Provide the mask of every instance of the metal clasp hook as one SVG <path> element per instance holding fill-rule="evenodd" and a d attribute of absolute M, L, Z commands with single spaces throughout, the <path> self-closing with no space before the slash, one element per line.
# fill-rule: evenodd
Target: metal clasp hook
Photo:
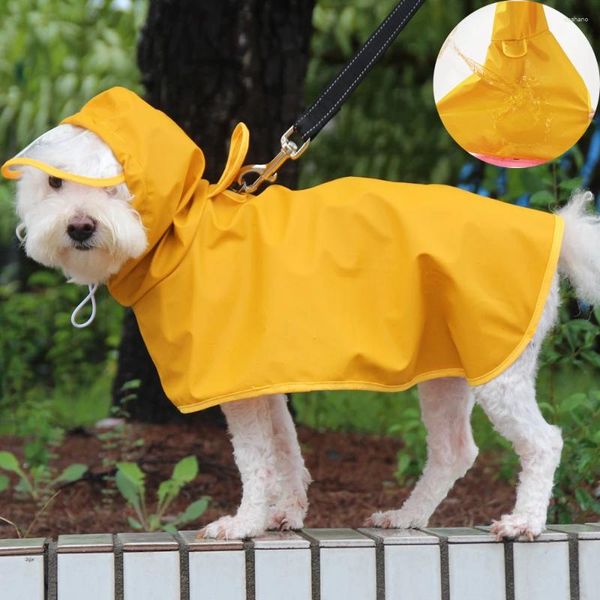
<path fill-rule="evenodd" d="M 295 160 L 301 156 L 307 148 L 311 139 L 306 140 L 300 147 L 289 138 L 294 132 L 294 127 L 292 126 L 281 136 L 281 149 L 277 155 L 267 164 L 256 164 L 243 166 L 240 170 L 237 178 L 237 182 L 240 186 L 237 192 L 244 193 L 254 193 L 262 183 L 266 181 L 272 183 L 276 181 L 278 169 L 289 159 Z M 258 176 L 251 182 L 246 181 L 246 177 L 251 174 L 255 174 Z"/>

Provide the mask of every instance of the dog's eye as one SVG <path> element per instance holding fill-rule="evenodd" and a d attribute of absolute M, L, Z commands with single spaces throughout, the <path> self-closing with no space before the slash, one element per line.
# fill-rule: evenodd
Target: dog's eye
<path fill-rule="evenodd" d="M 58 189 L 62 187 L 63 181 L 62 179 L 54 176 L 49 176 L 48 182 L 51 188 Z"/>

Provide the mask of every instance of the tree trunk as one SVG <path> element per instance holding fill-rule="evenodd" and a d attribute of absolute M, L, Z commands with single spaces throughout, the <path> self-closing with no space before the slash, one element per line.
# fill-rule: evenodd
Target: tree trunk
<path fill-rule="evenodd" d="M 147 100 L 173 118 L 202 149 L 207 161 L 205 176 L 211 183 L 217 180 L 225 164 L 230 136 L 236 123 L 244 120 L 251 132 L 249 163 L 268 162 L 278 150 L 280 136 L 293 122 L 302 108 L 305 72 L 308 60 L 313 0 L 177 0 L 151 0 L 147 20 L 142 32 L 138 49 L 138 59 Z M 126 316 L 119 356 L 119 366 L 114 385 L 114 395 L 117 400 L 127 393 L 120 390 L 127 381 L 140 379 L 137 398 L 128 403 L 127 409 L 133 419 L 160 422 L 176 419 L 179 413 L 164 395 L 157 374 L 142 340 L 134 316 L 130 313 Z M 293 187 L 297 177 L 297 164 L 289 161 L 281 174 L 280 182 Z M 211 418 L 210 410 L 200 413 L 205 418 Z"/>

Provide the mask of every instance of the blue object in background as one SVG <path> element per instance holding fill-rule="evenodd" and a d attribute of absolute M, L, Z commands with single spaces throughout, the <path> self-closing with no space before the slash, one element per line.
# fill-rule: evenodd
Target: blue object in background
<path fill-rule="evenodd" d="M 496 187 L 497 197 L 501 197 L 505 195 L 507 191 L 507 167 L 500 167 L 498 170 L 498 174 L 496 182 Z"/>
<path fill-rule="evenodd" d="M 483 165 L 478 161 L 471 161 L 464 164 L 459 173 L 457 187 L 470 192 L 476 193 L 480 185 L 483 174 Z"/>

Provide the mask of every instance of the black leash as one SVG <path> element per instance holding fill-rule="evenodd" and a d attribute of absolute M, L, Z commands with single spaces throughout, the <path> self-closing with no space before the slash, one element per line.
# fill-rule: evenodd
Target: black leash
<path fill-rule="evenodd" d="M 242 167 L 238 175 L 239 191 L 253 194 L 264 181 L 275 182 L 278 169 L 289 159 L 297 159 L 307 148 L 310 142 L 333 117 L 340 109 L 342 105 L 404 28 L 425 0 L 401 0 L 365 43 L 355 56 L 329 84 L 317 99 L 281 137 L 281 150 L 270 163 L 262 165 L 250 165 Z M 254 181 L 246 181 L 246 175 L 256 174 Z M 299 140 L 298 143 L 292 140 L 292 136 Z"/>

